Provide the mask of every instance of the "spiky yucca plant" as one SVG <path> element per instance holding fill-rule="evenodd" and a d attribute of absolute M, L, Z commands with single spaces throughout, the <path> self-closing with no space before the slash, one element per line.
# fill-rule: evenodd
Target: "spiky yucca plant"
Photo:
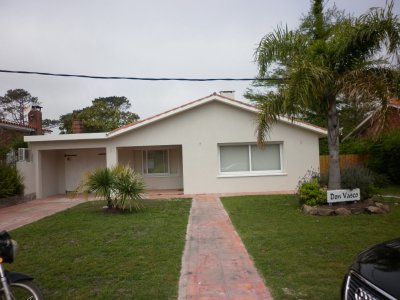
<path fill-rule="evenodd" d="M 142 198 L 141 196 L 145 188 L 142 178 L 138 175 L 128 166 L 117 166 L 110 168 L 99 168 L 87 174 L 76 190 L 76 193 L 82 192 L 86 194 L 94 193 L 96 197 L 98 197 L 107 201 L 107 207 L 110 209 L 114 208 L 116 209 L 125 210 L 129 208 L 129 210 L 138 210 L 143 208 Z"/>
<path fill-rule="evenodd" d="M 144 191 L 145 187 L 144 183 L 141 177 L 134 172 L 130 167 L 124 166 L 118 166 L 115 170 L 115 176 L 114 187 L 116 202 L 115 200 L 116 208 L 124 210 L 129 208 L 130 211 L 135 210 L 139 210 L 143 208 L 142 195 Z"/>
<path fill-rule="evenodd" d="M 84 178 L 80 183 L 78 187 L 75 192 L 77 193 L 82 192 L 87 195 L 93 193 L 94 193 L 96 197 L 106 200 L 108 208 L 113 208 L 113 202 L 112 195 L 115 178 L 113 170 L 106 168 L 99 168 L 91 172 L 87 173 Z"/>

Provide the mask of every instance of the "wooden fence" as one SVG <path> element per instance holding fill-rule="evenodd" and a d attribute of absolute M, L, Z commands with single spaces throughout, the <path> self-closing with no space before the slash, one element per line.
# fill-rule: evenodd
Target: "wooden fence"
<path fill-rule="evenodd" d="M 341 169 L 352 166 L 357 165 L 361 165 L 365 162 L 366 158 L 366 156 L 362 155 L 352 154 L 349 154 L 345 155 L 340 155 L 340 165 Z M 329 164 L 330 158 L 329 160 L 329 155 L 321 155 L 320 158 L 320 174 L 324 174 L 328 173 L 329 168 Z"/>

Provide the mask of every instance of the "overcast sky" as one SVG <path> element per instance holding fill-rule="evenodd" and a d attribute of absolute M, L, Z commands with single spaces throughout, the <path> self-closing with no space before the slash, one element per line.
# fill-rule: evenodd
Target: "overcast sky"
<path fill-rule="evenodd" d="M 295 28 L 299 23 L 299 18 L 309 10 L 310 0 L 153 0 L 94 0 L 90 1 L 74 0 L 59 1 L 55 0 L 0 0 L 0 69 L 95 75 L 103 76 L 156 77 L 186 77 L 190 78 L 247 77 L 253 78 L 258 72 L 253 60 L 253 54 L 257 44 L 264 35 L 270 32 L 280 24 L 287 24 L 289 28 Z M 126 96 L 132 104 L 132 111 L 144 118 L 222 90 L 236 90 L 236 99 L 244 100 L 243 95 L 250 82 L 150 82 L 119 80 L 104 80 L 38 76 L 0 73 L 0 96 L 10 89 L 23 88 L 38 98 L 43 107 L 43 118 L 57 119 L 61 115 L 90 105 L 93 98 L 111 96 Z M 334 2 L 339 8 L 358 16 L 374 6 L 384 6 L 386 0 L 329 0 L 327 5 L 332 6 Z M 395 0 L 395 13 L 400 13 L 400 1 Z"/>

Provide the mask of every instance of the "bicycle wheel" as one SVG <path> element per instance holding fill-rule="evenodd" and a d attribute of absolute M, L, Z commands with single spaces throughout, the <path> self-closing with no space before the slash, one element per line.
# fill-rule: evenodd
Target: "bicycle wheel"
<path fill-rule="evenodd" d="M 11 283 L 10 288 L 12 295 L 12 299 L 19 300 L 43 300 L 43 296 L 41 290 L 31 281 L 24 281 L 20 282 Z"/>

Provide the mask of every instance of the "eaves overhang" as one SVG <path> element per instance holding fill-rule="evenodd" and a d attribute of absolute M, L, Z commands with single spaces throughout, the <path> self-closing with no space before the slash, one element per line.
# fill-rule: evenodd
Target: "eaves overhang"
<path fill-rule="evenodd" d="M 11 130 L 23 132 L 29 132 L 27 133 L 33 132 L 36 130 L 34 129 L 26 126 L 22 126 L 20 125 L 14 124 L 7 122 L 0 122 L 0 128 L 5 128 Z"/>
<path fill-rule="evenodd" d="M 26 142 L 43 142 L 64 141 L 69 141 L 90 140 L 98 140 L 105 139 L 107 138 L 106 133 L 102 132 L 103 133 L 93 133 L 71 134 L 49 135 L 26 136 L 25 135 L 24 140 Z"/>

